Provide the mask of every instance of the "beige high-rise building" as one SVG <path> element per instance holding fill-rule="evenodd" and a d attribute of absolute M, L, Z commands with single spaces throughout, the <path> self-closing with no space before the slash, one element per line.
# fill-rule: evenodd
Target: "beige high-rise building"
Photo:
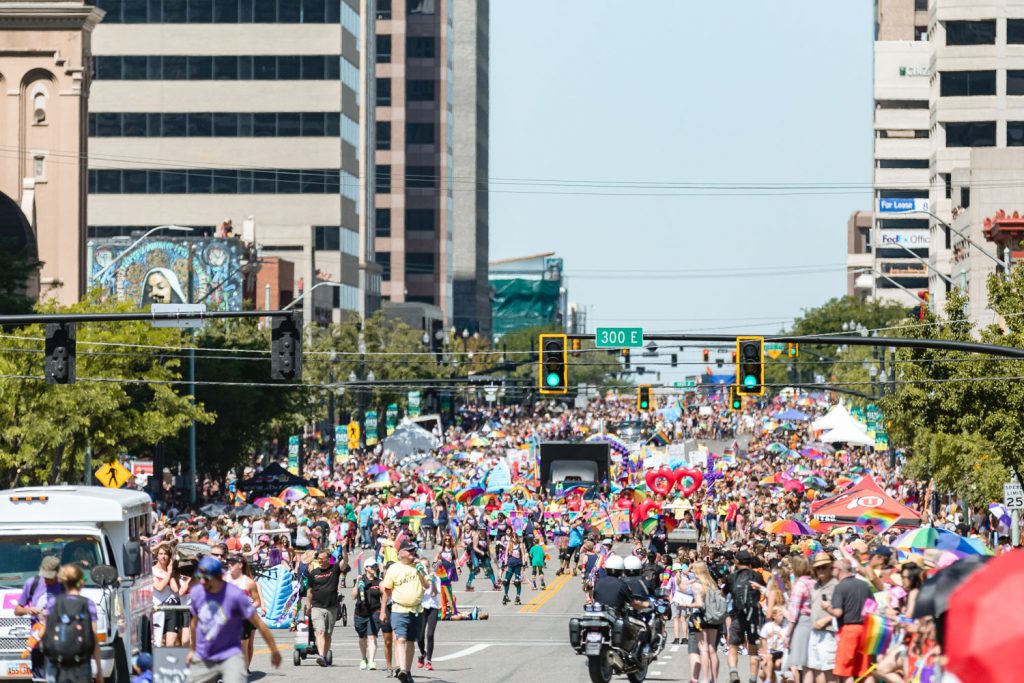
<path fill-rule="evenodd" d="M 80 0 L 24 0 L 0 4 L 0 90 L 4 95 L 0 111 L 0 190 L 18 203 L 34 229 L 40 259 L 44 263 L 40 275 L 40 295 L 67 304 L 76 303 L 85 289 L 84 248 L 86 233 L 86 136 L 92 32 L 104 13 Z"/>
<path fill-rule="evenodd" d="M 307 321 L 337 319 L 349 312 L 370 313 L 379 297 L 368 291 L 375 285 L 363 217 L 373 212 L 360 179 L 372 175 L 372 158 L 366 145 L 373 119 L 363 115 L 367 86 L 362 56 L 372 2 L 356 0 L 96 0 L 107 13 L 94 35 L 95 79 L 91 100 L 89 236 L 99 238 L 131 235 L 152 226 L 171 224 L 210 230 L 230 218 L 237 232 L 245 225 L 265 256 L 275 256 L 295 263 L 295 296 L 326 280 L 340 285 L 319 288 L 302 303 Z"/>

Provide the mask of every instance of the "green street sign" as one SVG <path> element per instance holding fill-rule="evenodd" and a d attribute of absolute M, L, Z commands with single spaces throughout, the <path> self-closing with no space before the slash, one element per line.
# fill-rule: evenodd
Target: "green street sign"
<path fill-rule="evenodd" d="M 691 392 L 695 392 L 697 384 L 696 380 L 686 380 L 684 383 L 684 392 L 690 393 Z"/>
<path fill-rule="evenodd" d="M 643 333 L 642 328 L 597 328 L 595 338 L 595 347 L 600 348 L 641 348 L 643 345 Z"/>

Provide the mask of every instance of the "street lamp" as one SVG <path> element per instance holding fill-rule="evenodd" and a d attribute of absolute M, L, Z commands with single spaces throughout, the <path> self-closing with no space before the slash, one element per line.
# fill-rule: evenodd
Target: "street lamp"
<path fill-rule="evenodd" d="M 151 235 L 161 230 L 166 230 L 178 232 L 191 232 L 195 229 L 191 227 L 172 225 L 161 225 L 148 230 L 114 258 L 91 279 L 95 282 L 102 281 L 106 274 L 111 271 L 114 265 L 131 252 L 143 242 Z"/>
<path fill-rule="evenodd" d="M 327 286 L 342 287 L 343 283 L 331 281 L 323 281 L 319 282 L 283 307 L 280 310 L 289 310 L 293 307 L 300 301 L 313 292 L 313 291 L 322 286 Z"/>
<path fill-rule="evenodd" d="M 972 239 L 962 232 L 951 225 L 935 214 L 925 210 L 915 210 L 908 213 L 923 213 L 933 218 L 946 229 L 955 233 L 984 255 L 995 262 L 999 266 L 1005 268 L 1008 272 L 1008 264 L 1002 261 L 982 247 Z"/>

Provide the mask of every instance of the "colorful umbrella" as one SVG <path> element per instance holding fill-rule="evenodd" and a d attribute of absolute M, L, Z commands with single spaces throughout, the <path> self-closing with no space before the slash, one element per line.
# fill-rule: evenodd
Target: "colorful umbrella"
<path fill-rule="evenodd" d="M 771 523 L 766 526 L 765 530 L 772 534 L 781 535 L 787 534 L 795 536 L 813 536 L 817 533 L 804 523 L 794 519 L 782 519 Z"/>
<path fill-rule="evenodd" d="M 455 494 L 455 501 L 462 503 L 467 503 L 484 493 L 484 489 L 479 487 L 470 487 L 461 490 Z"/>
<path fill-rule="evenodd" d="M 782 444 L 778 443 L 773 443 L 767 447 L 766 451 L 773 454 L 786 453 L 789 449 L 788 447 Z"/>
<path fill-rule="evenodd" d="M 286 502 L 294 502 L 303 499 L 309 495 L 308 489 L 304 486 L 299 486 L 291 486 L 287 488 L 280 494 L 279 498 Z"/>
<path fill-rule="evenodd" d="M 914 549 L 922 550 L 932 548 L 957 553 L 963 555 L 992 555 L 992 551 L 975 539 L 965 538 L 947 530 L 934 528 L 920 528 L 908 530 L 892 541 L 892 547 L 909 550 Z"/>
<path fill-rule="evenodd" d="M 826 481 L 820 477 L 810 476 L 803 479 L 802 482 L 804 485 L 810 488 L 824 489 L 828 487 L 828 485 Z"/>
<path fill-rule="evenodd" d="M 372 466 L 367 470 L 367 474 L 373 476 L 371 475 L 376 475 L 387 471 L 388 468 L 382 465 L 377 464 Z"/>
<path fill-rule="evenodd" d="M 788 491 L 801 492 L 805 490 L 805 486 L 801 482 L 797 480 L 786 480 L 783 485 L 784 489 Z"/>
<path fill-rule="evenodd" d="M 285 505 L 285 501 L 277 497 L 261 497 L 252 502 L 253 504 L 262 508 L 268 505 L 277 508 L 283 507 Z"/>
<path fill-rule="evenodd" d="M 308 487 L 308 495 L 311 497 L 326 497 L 326 494 L 321 489 L 313 487 Z"/>

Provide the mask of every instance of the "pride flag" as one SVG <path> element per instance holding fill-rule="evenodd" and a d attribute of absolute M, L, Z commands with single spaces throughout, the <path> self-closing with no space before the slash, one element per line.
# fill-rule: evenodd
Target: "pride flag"
<path fill-rule="evenodd" d="M 892 527 L 898 521 L 899 517 L 898 513 L 882 511 L 884 510 L 869 509 L 858 518 L 858 523 L 861 524 L 877 527 L 879 531 L 884 531 Z"/>
<path fill-rule="evenodd" d="M 872 613 L 864 616 L 865 638 L 863 648 L 863 653 L 872 656 L 881 656 L 887 651 L 894 634 L 893 622 L 885 617 Z"/>

